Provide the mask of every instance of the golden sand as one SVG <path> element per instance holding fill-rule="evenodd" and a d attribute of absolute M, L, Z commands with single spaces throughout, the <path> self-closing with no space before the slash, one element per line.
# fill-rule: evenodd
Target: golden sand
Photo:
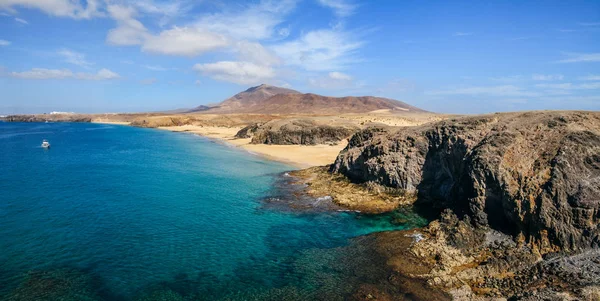
<path fill-rule="evenodd" d="M 302 168 L 317 166 L 321 166 L 333 163 L 338 154 L 346 145 L 347 141 L 344 141 L 336 145 L 278 145 L 250 144 L 250 138 L 243 139 L 235 138 L 235 135 L 242 127 L 217 127 L 189 125 L 183 126 L 159 127 L 159 129 L 167 130 L 177 132 L 187 132 L 196 134 L 228 143 L 254 154 L 265 157 L 269 159 L 285 163 Z"/>

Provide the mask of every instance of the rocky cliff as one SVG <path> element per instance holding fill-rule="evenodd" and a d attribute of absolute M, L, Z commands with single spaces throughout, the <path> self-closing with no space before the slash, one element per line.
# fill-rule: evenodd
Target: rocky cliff
<path fill-rule="evenodd" d="M 560 250 L 570 251 L 599 246 L 600 238 L 599 222 L 600 218 L 600 112 L 527 112 L 498 114 L 454 119 L 417 127 L 394 129 L 365 129 L 355 134 L 331 167 L 331 171 L 341 173 L 356 182 L 373 182 L 417 194 L 417 203 L 440 209 L 449 208 L 461 216 L 469 216 L 474 225 L 487 226 L 511 235 L 521 242 L 526 242 L 542 254 Z"/>
<path fill-rule="evenodd" d="M 259 129 L 262 124 L 260 123 L 254 123 L 249 125 L 248 125 L 241 129 L 236 133 L 235 138 L 239 138 L 241 139 L 248 138 L 252 138 L 253 134 Z"/>
<path fill-rule="evenodd" d="M 256 144 L 301 145 L 309 145 L 337 143 L 349 137 L 354 133 L 360 129 L 356 126 L 352 125 L 329 125 L 305 119 L 291 119 L 287 120 L 279 120 L 269 122 L 260 126 L 245 128 L 238 132 L 239 136 L 249 136 L 248 132 L 253 133 L 251 143 Z"/>

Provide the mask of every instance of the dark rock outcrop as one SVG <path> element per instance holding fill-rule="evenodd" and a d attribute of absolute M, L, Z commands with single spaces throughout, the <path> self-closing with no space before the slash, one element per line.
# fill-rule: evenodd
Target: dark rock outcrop
<path fill-rule="evenodd" d="M 470 222 L 469 215 L 460 220 L 451 210 L 445 210 L 438 220 L 432 222 L 425 228 L 414 230 L 408 235 L 416 239 L 409 246 L 398 237 L 390 239 L 379 238 L 382 245 L 372 251 L 376 253 L 389 249 L 391 245 L 403 244 L 405 252 L 393 255 L 388 261 L 393 263 L 408 257 L 415 256 L 417 262 L 429 263 L 429 267 L 422 272 L 415 273 L 404 264 L 396 264 L 394 269 L 403 274 L 420 279 L 426 279 L 429 286 L 442 288 L 453 295 L 454 300 L 503 300 L 504 296 L 510 300 L 597 300 L 600 281 L 600 253 L 598 249 L 589 249 L 577 254 L 555 253 L 546 255 L 543 259 L 527 245 L 517 243 L 509 236 L 485 227 L 475 227 Z"/>
<path fill-rule="evenodd" d="M 487 226 L 511 235 L 521 242 L 526 242 L 542 254 L 562 250 L 569 251 L 599 246 L 600 242 L 600 112 L 528 112 L 498 114 L 454 119 L 412 128 L 394 129 L 365 129 L 355 134 L 331 167 L 331 171 L 342 173 L 357 183 L 371 181 L 387 186 L 403 189 L 418 194 L 417 202 L 441 210 L 448 207 L 461 216 L 469 216 L 474 225 Z"/>
<path fill-rule="evenodd" d="M 243 139 L 244 138 L 251 138 L 255 132 L 259 129 L 262 124 L 258 123 L 254 123 L 245 127 L 238 131 L 234 137 Z"/>
<path fill-rule="evenodd" d="M 311 120 L 295 119 L 290 120 L 278 121 L 264 124 L 255 130 L 251 143 L 256 144 L 300 145 L 309 145 L 337 143 L 349 137 L 354 133 L 359 130 L 358 127 L 350 126 L 332 126 L 323 124 L 319 124 Z"/>

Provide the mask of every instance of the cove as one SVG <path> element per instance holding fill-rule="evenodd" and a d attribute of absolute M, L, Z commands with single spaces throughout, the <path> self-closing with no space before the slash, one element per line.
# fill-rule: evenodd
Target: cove
<path fill-rule="evenodd" d="M 265 206 L 263 200 L 277 193 L 275 185 L 285 171 L 292 170 L 291 166 L 269 161 L 195 135 L 123 126 L 79 123 L 0 123 L 0 299 L 15 298 L 15 294 L 35 294 L 37 289 L 51 298 L 57 294 L 77 300 L 125 300 L 180 299 L 232 300 L 269 299 L 310 300 L 325 295 L 341 298 L 350 288 L 345 285 L 348 271 L 340 264 L 346 247 L 354 237 L 374 232 L 422 226 L 426 221 L 408 211 L 380 216 L 364 216 L 349 212 L 280 210 L 275 206 Z M 47 151 L 40 147 L 41 139 L 48 139 L 53 147 Z"/>

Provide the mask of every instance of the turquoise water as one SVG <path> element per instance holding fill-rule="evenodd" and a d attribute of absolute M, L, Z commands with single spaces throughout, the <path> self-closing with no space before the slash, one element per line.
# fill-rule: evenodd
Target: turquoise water
<path fill-rule="evenodd" d="M 190 299 L 262 299 L 290 290 L 289 299 L 312 299 L 323 287 L 314 277 L 326 277 L 328 291 L 337 297 L 345 293 L 343 270 L 328 269 L 339 254 L 334 251 L 348 244 L 351 238 L 376 231 L 413 227 L 424 221 L 409 214 L 368 217 L 345 212 L 281 210 L 263 203 L 267 197 L 281 193 L 276 187 L 282 173 L 293 167 L 268 161 L 194 135 L 113 125 L 57 123 L 0 123 L 0 298 L 36 289 L 51 293 L 79 296 L 75 291 L 103 300 L 128 300 L 138 298 L 169 300 Z M 53 146 L 48 151 L 40 147 L 41 139 L 48 139 Z"/>

